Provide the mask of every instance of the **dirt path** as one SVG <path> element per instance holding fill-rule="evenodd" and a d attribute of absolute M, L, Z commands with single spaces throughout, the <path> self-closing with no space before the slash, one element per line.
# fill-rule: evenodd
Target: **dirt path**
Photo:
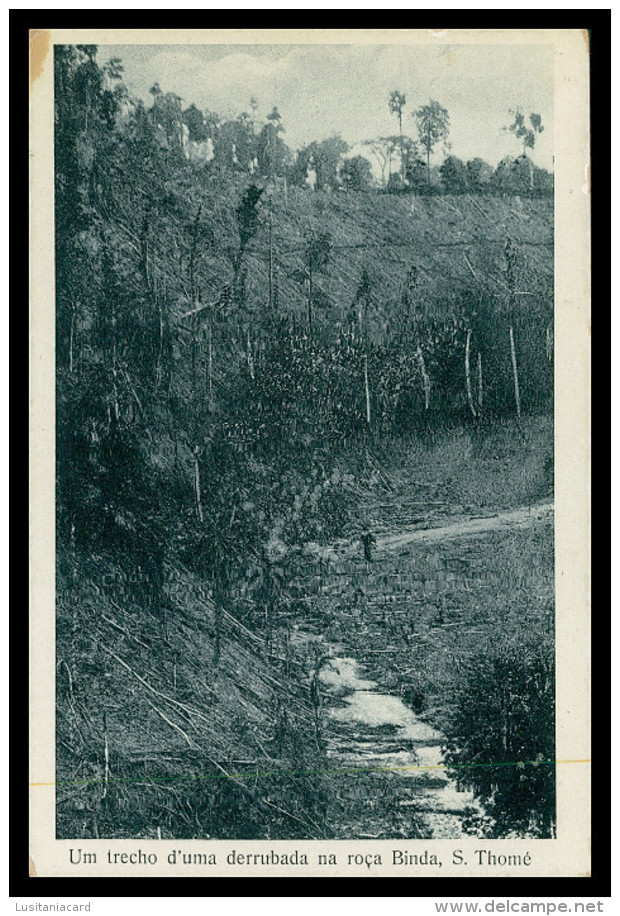
<path fill-rule="evenodd" d="M 453 519 L 431 527 L 426 523 L 398 525 L 398 533 L 381 533 L 381 528 L 375 528 L 376 543 L 375 547 L 376 553 L 390 552 L 416 542 L 433 542 L 479 536 L 494 532 L 503 532 L 516 529 L 524 530 L 539 524 L 553 523 L 554 507 L 552 501 L 540 504 L 501 511 L 494 514 L 477 517 L 468 516 Z M 304 550 L 306 556 L 315 556 L 327 561 L 340 561 L 361 555 L 360 537 L 342 539 L 326 546 L 320 546 L 315 543 L 307 544 Z"/>
<path fill-rule="evenodd" d="M 390 551 L 415 541 L 436 541 L 477 535 L 517 528 L 524 529 L 536 524 L 550 521 L 553 517 L 553 503 L 544 503 L 539 505 L 508 510 L 489 517 L 469 518 L 432 528 L 412 528 L 393 535 L 378 536 L 377 541 L 377 549 Z"/>

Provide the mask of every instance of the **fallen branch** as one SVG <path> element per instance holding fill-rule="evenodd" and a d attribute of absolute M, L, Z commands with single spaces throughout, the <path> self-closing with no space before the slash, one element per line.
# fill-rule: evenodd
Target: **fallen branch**
<path fill-rule="evenodd" d="M 265 805 L 300 823 L 307 828 L 309 827 L 309 823 L 296 815 L 272 803 L 261 797 L 260 801 Z M 320 826 L 311 821 L 310 824 L 320 832 Z M 310 839 L 319 839 L 319 836 L 310 833 Z"/>
<path fill-rule="evenodd" d="M 157 707 L 149 700 L 147 698 L 147 701 L 151 707 L 163 720 L 180 734 L 185 739 L 189 746 L 191 748 L 195 750 L 201 750 L 199 746 L 177 725 L 173 722 Z"/>
<path fill-rule="evenodd" d="M 307 828 L 311 825 L 320 832 L 320 826 L 311 822 L 309 823 L 291 812 L 274 804 L 263 797 L 259 797 L 259 802 L 264 805 L 271 808 L 300 823 Z M 240 789 L 255 800 L 255 793 L 240 780 L 239 776 L 228 773 L 221 765 L 206 754 L 205 755 L 208 761 L 225 776 L 229 779 L 234 781 L 239 785 Z M 310 839 L 318 839 L 317 836 L 311 835 Z"/>
<path fill-rule="evenodd" d="M 108 618 L 105 614 L 101 613 L 101 618 L 127 636 L 134 640 L 139 644 L 148 650 L 150 647 L 117 623 L 110 618 Z M 113 601 L 109 602 L 115 605 L 114 606 L 121 610 Z"/>
<path fill-rule="evenodd" d="M 235 617 L 225 610 L 223 612 L 223 617 L 228 620 L 232 622 L 235 626 L 244 632 L 248 635 L 255 641 L 262 644 L 262 639 L 244 625 Z"/>
<path fill-rule="evenodd" d="M 476 282 L 480 282 L 465 252 L 463 252 L 464 259 Z"/>
<path fill-rule="evenodd" d="M 185 714 L 190 716 L 194 715 L 202 719 L 208 723 L 209 719 L 198 711 L 181 703 L 162 693 L 151 686 L 133 669 L 122 659 L 102 643 L 100 643 L 101 648 L 134 676 L 149 692 L 170 704 L 182 710 Z"/>
<path fill-rule="evenodd" d="M 216 303 L 208 303 L 197 307 L 178 316 L 177 320 L 181 320 L 192 316 L 200 313 L 208 309 L 215 307 Z"/>
<path fill-rule="evenodd" d="M 152 435 L 148 425 L 147 417 L 141 402 L 135 389 L 127 372 L 123 366 L 120 366 L 121 372 L 124 377 L 128 387 L 134 398 L 138 406 L 141 418 L 145 424 L 145 431 L 150 441 L 152 441 Z"/>
<path fill-rule="evenodd" d="M 269 760 L 273 761 L 274 759 L 266 750 L 263 745 L 255 734 L 253 736 L 254 740 L 265 757 Z"/>
<path fill-rule="evenodd" d="M 402 647 L 389 647 L 385 649 L 381 649 L 371 650 L 367 649 L 363 651 L 363 655 L 374 654 L 397 653 L 403 651 Z"/>

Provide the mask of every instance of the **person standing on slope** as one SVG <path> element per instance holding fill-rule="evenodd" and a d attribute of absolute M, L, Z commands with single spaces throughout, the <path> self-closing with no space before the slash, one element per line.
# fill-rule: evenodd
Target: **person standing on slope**
<path fill-rule="evenodd" d="M 371 532 L 369 526 L 366 525 L 360 539 L 363 546 L 364 553 L 364 557 L 367 563 L 372 562 L 372 549 L 375 544 L 376 546 L 376 538 Z"/>

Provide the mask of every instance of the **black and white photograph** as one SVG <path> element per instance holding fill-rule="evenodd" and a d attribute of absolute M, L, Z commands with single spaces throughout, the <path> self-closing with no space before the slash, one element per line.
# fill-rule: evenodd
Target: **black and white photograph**
<path fill-rule="evenodd" d="M 466 847 L 467 868 L 522 868 L 536 841 L 559 839 L 558 781 L 588 760 L 577 749 L 564 761 L 556 746 L 567 704 L 558 704 L 558 558 L 556 519 L 558 336 L 556 166 L 559 158 L 554 45 L 549 41 L 460 40 L 458 31 L 418 42 L 352 42 L 247 40 L 132 41 L 119 32 L 89 44 L 55 37 L 48 51 L 53 119 L 53 274 L 51 312 L 54 486 L 53 646 L 49 645 L 54 713 L 53 771 L 35 775 L 53 796 L 53 838 L 64 841 L 63 875 L 89 864 L 100 841 L 167 841 L 182 866 L 220 866 L 215 841 L 227 841 L 228 866 L 344 866 L 334 840 L 360 844 L 392 869 L 457 867 Z M 318 864 L 302 841 L 321 841 L 325 861 Z M 587 434 L 574 402 L 575 436 Z"/>

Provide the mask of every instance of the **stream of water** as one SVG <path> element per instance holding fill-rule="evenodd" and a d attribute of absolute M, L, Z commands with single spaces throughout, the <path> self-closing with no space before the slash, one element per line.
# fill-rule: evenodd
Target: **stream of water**
<path fill-rule="evenodd" d="M 454 838 L 463 835 L 462 820 L 466 807 L 478 807 L 471 792 L 459 790 L 449 778 L 442 764 L 441 746 L 444 736 L 409 709 L 400 698 L 381 692 L 376 682 L 361 677 L 357 661 L 353 657 L 330 657 L 320 674 L 329 726 L 326 735 L 328 756 L 335 769 L 357 769 L 382 775 L 384 785 L 381 791 L 395 801 L 397 806 L 422 817 L 430 838 Z"/>

